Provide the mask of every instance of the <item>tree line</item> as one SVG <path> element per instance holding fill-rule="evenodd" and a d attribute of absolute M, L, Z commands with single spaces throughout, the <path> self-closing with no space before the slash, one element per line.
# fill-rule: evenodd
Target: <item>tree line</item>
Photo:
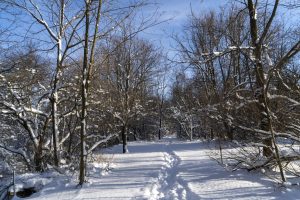
<path fill-rule="evenodd" d="M 54 0 L 48 1 L 6 0 L 1 2 L 1 12 L 7 16 L 1 37 L 10 39 L 2 42 L 0 92 L 1 141 L 0 146 L 1 157 L 6 164 L 17 167 L 19 171 L 44 171 L 49 164 L 58 169 L 66 165 L 73 165 L 79 172 L 79 185 L 83 184 L 85 179 L 87 160 L 94 150 L 108 145 L 117 144 L 121 141 L 123 145 L 123 153 L 127 152 L 127 139 L 147 139 L 154 133 L 153 128 L 157 127 L 156 116 L 156 106 L 159 101 L 156 95 L 158 76 L 162 69 L 162 54 L 160 49 L 150 42 L 138 36 L 140 32 L 159 23 L 153 16 L 140 17 L 139 9 L 148 4 L 143 1 L 128 2 L 114 1 L 94 1 L 88 0 L 82 1 Z M 10 21 L 22 24 L 22 30 L 10 29 Z M 27 23 L 21 22 L 23 17 Z"/>
<path fill-rule="evenodd" d="M 244 0 L 236 2 L 217 12 L 210 12 L 204 15 L 198 15 L 192 12 L 189 20 L 184 29 L 183 34 L 174 38 L 177 42 L 177 48 L 179 57 L 175 62 L 189 69 L 189 73 L 178 72 L 172 91 L 172 111 L 175 119 L 178 123 L 178 131 L 183 137 L 192 138 L 196 135 L 212 139 L 216 138 L 234 141 L 239 144 L 238 147 L 248 151 L 247 156 L 242 158 L 234 158 L 241 164 L 247 165 L 249 170 L 262 167 L 278 167 L 282 181 L 286 181 L 285 172 L 289 171 L 290 163 L 300 158 L 297 150 L 299 143 L 299 96 L 300 77 L 299 58 L 300 45 L 299 32 L 299 20 L 290 18 L 288 22 L 284 21 L 284 13 L 293 12 L 299 6 L 293 2 Z M 246 149 L 252 147 L 251 152 Z"/>

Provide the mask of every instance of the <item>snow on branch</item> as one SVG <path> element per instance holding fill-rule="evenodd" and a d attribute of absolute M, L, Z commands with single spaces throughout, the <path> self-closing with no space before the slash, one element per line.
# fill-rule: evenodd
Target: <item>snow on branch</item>
<path fill-rule="evenodd" d="M 17 107 L 11 103 L 10 103 L 6 101 L 1 101 L 0 103 L 6 107 L 8 110 L 6 110 L 3 112 L 2 110 L 3 114 L 5 112 L 8 113 L 8 111 L 9 110 L 14 111 L 16 113 L 20 113 L 25 111 L 30 113 L 35 114 L 41 115 L 47 117 L 48 117 L 48 114 L 44 112 L 34 108 L 31 108 L 24 106 Z"/>
<path fill-rule="evenodd" d="M 114 117 L 118 119 L 123 123 L 125 123 L 124 119 L 119 115 L 122 114 L 118 112 L 114 112 L 113 115 Z"/>
<path fill-rule="evenodd" d="M 23 110 L 20 108 L 16 108 L 15 105 L 12 104 L 5 101 L 1 101 L 0 104 L 4 105 L 7 109 L 11 110 L 12 112 L 11 114 L 15 115 L 22 123 L 21 123 L 28 132 L 32 141 L 33 141 L 35 148 L 39 147 L 38 146 L 38 141 L 35 133 L 31 125 L 31 121 L 29 119 L 28 120 L 24 114 L 21 113 L 25 110 Z M 3 111 L 2 112 L 3 114 Z"/>
<path fill-rule="evenodd" d="M 238 110 L 250 104 L 255 104 L 260 102 L 257 100 L 245 100 L 245 101 L 239 104 L 236 108 L 236 110 Z"/>
<path fill-rule="evenodd" d="M 200 56 L 205 57 L 209 57 L 209 58 L 203 61 L 198 62 L 198 63 L 203 64 L 208 62 L 217 58 L 225 55 L 226 54 L 230 53 L 234 51 L 253 50 L 254 48 L 255 47 L 248 46 L 230 46 L 222 51 L 217 51 L 201 53 Z"/>
<path fill-rule="evenodd" d="M 93 150 L 99 146 L 99 145 L 104 144 L 108 142 L 113 139 L 118 137 L 118 134 L 113 134 L 111 135 L 106 138 L 95 143 L 92 147 L 88 149 L 88 154 L 90 154 Z"/>
<path fill-rule="evenodd" d="M 238 128 L 249 131 L 261 134 L 267 136 L 271 136 L 271 132 L 262 130 L 260 129 L 250 128 L 243 126 L 240 125 L 236 127 L 238 127 Z M 293 136 L 293 133 L 290 132 L 286 133 L 278 132 L 276 132 L 274 133 L 276 137 L 290 138 L 291 139 L 295 141 L 300 142 L 300 139 L 297 137 Z"/>
<path fill-rule="evenodd" d="M 27 156 L 25 152 L 21 149 L 15 149 L 11 147 L 9 147 L 3 144 L 0 144 L 0 148 L 1 148 L 12 153 L 20 155 L 24 160 L 28 168 L 30 168 L 31 164 L 30 165 L 30 160 Z"/>
<path fill-rule="evenodd" d="M 23 111 L 29 112 L 33 114 L 36 114 L 44 116 L 44 117 L 48 117 L 48 114 L 42 111 L 38 110 L 34 108 L 30 108 L 23 106 L 21 107 L 25 110 Z"/>
<path fill-rule="evenodd" d="M 270 94 L 269 99 L 283 99 L 288 101 L 292 103 L 294 104 L 292 105 L 300 105 L 300 102 L 297 101 L 293 99 L 283 95 L 271 95 Z"/>

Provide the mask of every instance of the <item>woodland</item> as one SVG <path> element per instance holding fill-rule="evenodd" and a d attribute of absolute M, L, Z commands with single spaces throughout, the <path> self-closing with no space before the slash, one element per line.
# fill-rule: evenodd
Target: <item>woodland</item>
<path fill-rule="evenodd" d="M 250 171 L 261 168 L 278 171 L 282 183 L 287 181 L 286 173 L 299 176 L 300 145 L 300 22 L 294 13 L 299 13 L 300 5 L 298 1 L 241 0 L 231 1 L 223 7 L 204 13 L 198 13 L 191 8 L 191 12 L 180 33 L 168 36 L 174 45 L 171 56 L 164 48 L 143 35 L 144 31 L 165 23 L 172 23 L 172 19 L 163 20 L 158 10 L 150 14 L 142 11 L 148 6 L 153 6 L 153 2 L 141 0 L 129 1 L 109 0 L 0 0 L 0 174 L 2 178 L 10 177 L 12 173 L 43 172 L 50 167 L 62 172 L 65 168 L 78 172 L 78 185 L 85 184 L 88 163 L 95 153 L 101 149 L 118 144 L 122 144 L 122 153 L 128 153 L 128 141 L 148 141 L 159 140 L 170 134 L 176 134 L 177 138 L 184 140 L 203 140 L 216 141 L 219 145 L 221 160 L 230 159 L 235 168 L 244 168 Z M 238 151 L 228 157 L 222 158 L 223 144 L 230 144 Z"/>

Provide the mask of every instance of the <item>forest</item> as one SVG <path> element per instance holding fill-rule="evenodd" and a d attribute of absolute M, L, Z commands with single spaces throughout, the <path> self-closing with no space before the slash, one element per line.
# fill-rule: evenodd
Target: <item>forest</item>
<path fill-rule="evenodd" d="M 67 168 L 77 173 L 77 185 L 85 184 L 88 164 L 97 151 L 119 144 L 123 145 L 120 153 L 129 153 L 130 141 L 155 141 L 174 133 L 181 140 L 202 140 L 216 142 L 221 163 L 229 163 L 234 168 L 243 168 L 249 171 L 260 169 L 274 170 L 278 172 L 280 183 L 287 182 L 287 174 L 299 175 L 300 167 L 300 22 L 295 13 L 299 13 L 300 5 L 299 1 L 240 0 L 230 1 L 223 7 L 203 13 L 199 13 L 191 7 L 187 19 L 179 32 L 168 36 L 173 45 L 171 54 L 162 46 L 143 35 L 144 31 L 165 23 L 172 23 L 172 19 L 163 19 L 158 9 L 150 13 L 143 10 L 147 7 L 157 5 L 152 2 L 143 0 L 126 1 L 111 0 L 0 0 L 0 174 L 1 178 L 11 177 L 11 173 L 46 172 L 50 167 L 60 172 Z M 229 155 L 224 153 L 228 145 L 236 151 Z"/>

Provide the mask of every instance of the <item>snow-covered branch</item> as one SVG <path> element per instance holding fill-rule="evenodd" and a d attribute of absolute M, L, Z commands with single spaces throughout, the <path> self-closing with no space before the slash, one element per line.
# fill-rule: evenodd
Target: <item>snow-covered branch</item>
<path fill-rule="evenodd" d="M 104 144 L 105 144 L 111 140 L 117 138 L 119 134 L 113 134 L 111 135 L 110 135 L 104 139 L 99 141 L 94 144 L 93 145 L 93 146 L 89 148 L 87 152 L 88 152 L 89 155 L 95 148 L 97 148 L 99 145 Z"/>
<path fill-rule="evenodd" d="M 241 129 L 257 133 L 261 134 L 268 137 L 271 137 L 271 133 L 270 131 L 266 131 L 259 129 L 253 128 L 249 128 L 244 126 L 238 125 L 239 126 L 235 126 Z M 294 134 L 289 132 L 285 133 L 281 132 L 274 132 L 275 136 L 278 137 L 289 138 L 295 141 L 300 142 L 300 139 L 297 137 L 292 135 L 294 135 Z"/>
<path fill-rule="evenodd" d="M 294 104 L 291 106 L 300 105 L 300 102 L 297 101 L 293 99 L 283 95 L 269 95 L 269 97 L 268 95 L 269 99 L 274 99 L 272 100 L 277 99 L 281 99 L 286 100 Z"/>
<path fill-rule="evenodd" d="M 0 148 L 5 149 L 5 150 L 10 152 L 16 154 L 20 155 L 24 160 L 26 164 L 29 169 L 31 168 L 31 164 L 30 160 L 26 154 L 24 150 L 20 149 L 15 149 L 11 147 L 7 146 L 3 144 L 0 144 Z"/>

